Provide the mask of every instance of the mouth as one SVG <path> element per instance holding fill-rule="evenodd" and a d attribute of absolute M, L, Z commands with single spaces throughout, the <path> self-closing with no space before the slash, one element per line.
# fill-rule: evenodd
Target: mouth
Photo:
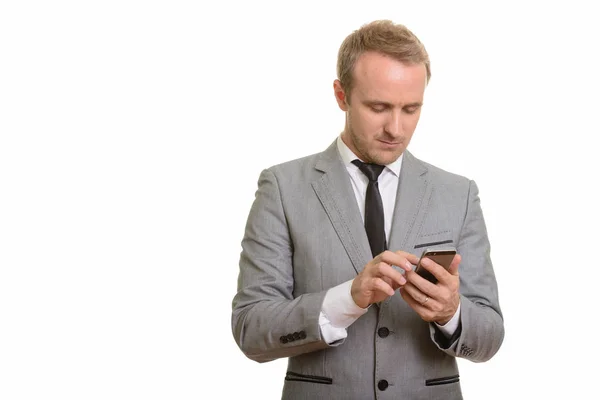
<path fill-rule="evenodd" d="M 401 142 L 393 141 L 395 142 L 378 139 L 378 141 L 386 147 L 390 147 L 391 148 L 400 146 L 403 143 Z"/>

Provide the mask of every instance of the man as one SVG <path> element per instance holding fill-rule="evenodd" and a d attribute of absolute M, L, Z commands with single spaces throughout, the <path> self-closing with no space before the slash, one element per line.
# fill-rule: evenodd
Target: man
<path fill-rule="evenodd" d="M 491 358 L 502 344 L 504 329 L 486 230 L 475 182 L 420 161 L 406 150 L 419 119 L 425 90 L 430 77 L 430 62 L 425 48 L 411 31 L 390 21 L 376 21 L 359 28 L 344 40 L 338 53 L 338 78 L 334 83 L 335 99 L 347 116 L 344 131 L 324 152 L 272 167 L 262 172 L 242 243 L 238 291 L 233 300 L 232 330 L 239 347 L 248 357 L 261 363 L 288 356 L 288 369 L 283 390 L 283 399 L 462 399 L 456 356 L 480 363 Z M 422 266 L 438 279 L 434 285 L 413 271 L 424 248 L 440 249 L 451 246 L 458 251 L 448 270 L 430 260 Z"/>

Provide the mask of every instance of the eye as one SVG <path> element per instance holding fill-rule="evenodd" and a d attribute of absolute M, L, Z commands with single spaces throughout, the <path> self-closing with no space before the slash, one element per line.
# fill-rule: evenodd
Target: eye
<path fill-rule="evenodd" d="M 407 107 L 409 108 L 405 108 L 404 111 L 405 113 L 410 115 L 414 114 L 418 111 L 419 107 Z"/>
<path fill-rule="evenodd" d="M 381 105 L 374 105 L 370 107 L 373 112 L 377 113 L 381 113 L 385 111 L 386 109 L 386 107 Z"/>

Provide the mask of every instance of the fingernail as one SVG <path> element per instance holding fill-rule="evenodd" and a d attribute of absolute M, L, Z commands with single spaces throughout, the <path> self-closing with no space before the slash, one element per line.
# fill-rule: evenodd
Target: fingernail
<path fill-rule="evenodd" d="M 405 260 L 405 265 L 407 269 L 408 267 L 408 270 L 412 270 L 412 264 L 407 260 Z"/>

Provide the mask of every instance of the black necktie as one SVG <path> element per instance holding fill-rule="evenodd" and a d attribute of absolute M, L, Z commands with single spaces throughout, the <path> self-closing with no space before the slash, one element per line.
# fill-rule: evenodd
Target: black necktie
<path fill-rule="evenodd" d="M 357 159 L 352 161 L 367 177 L 369 181 L 366 193 L 365 206 L 365 227 L 373 257 L 381 253 L 386 250 L 385 224 L 384 219 L 384 214 L 382 201 L 378 186 L 378 178 L 385 167 L 381 165 L 364 163 Z"/>

